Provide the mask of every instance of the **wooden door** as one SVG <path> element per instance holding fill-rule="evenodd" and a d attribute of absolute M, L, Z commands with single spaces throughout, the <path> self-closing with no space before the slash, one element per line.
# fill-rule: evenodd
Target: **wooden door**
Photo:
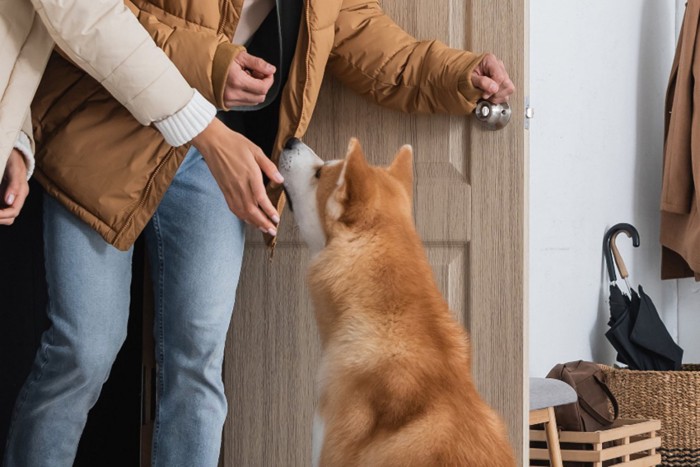
<path fill-rule="evenodd" d="M 358 97 L 330 78 L 324 85 L 310 131 L 304 140 L 323 158 L 342 158 L 350 136 L 358 136 L 371 162 L 385 165 L 401 145 L 411 143 L 415 151 L 415 218 L 443 293 L 458 318 L 470 330 L 473 346 L 473 371 L 480 391 L 505 418 L 519 459 L 524 459 L 527 359 L 525 292 L 525 133 L 523 124 L 525 85 L 525 38 L 526 0 L 384 0 L 381 5 L 395 21 L 418 38 L 437 38 L 456 48 L 493 52 L 503 60 L 517 88 L 512 104 L 514 117 L 506 128 L 497 132 L 484 131 L 472 117 L 411 116 L 383 109 Z M 229 399 L 229 414 L 224 434 L 222 463 L 227 466 L 265 467 L 310 466 L 312 417 L 317 394 L 314 379 L 319 356 L 319 345 L 304 275 L 310 256 L 294 228 L 292 215 L 286 212 L 273 262 L 256 232 L 249 235 L 238 299 L 226 351 L 225 382 Z"/>

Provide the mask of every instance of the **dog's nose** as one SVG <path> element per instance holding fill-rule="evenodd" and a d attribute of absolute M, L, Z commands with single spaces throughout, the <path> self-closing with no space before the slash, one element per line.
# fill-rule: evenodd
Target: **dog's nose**
<path fill-rule="evenodd" d="M 289 139 L 286 141 L 284 148 L 289 150 L 295 148 L 293 147 L 302 142 L 297 138 L 293 137 Z"/>

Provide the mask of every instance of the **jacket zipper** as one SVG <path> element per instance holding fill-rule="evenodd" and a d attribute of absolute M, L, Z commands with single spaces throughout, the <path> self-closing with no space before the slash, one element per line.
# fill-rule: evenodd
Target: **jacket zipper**
<path fill-rule="evenodd" d="M 229 15 L 230 4 L 230 0 L 224 0 L 223 3 L 223 7 L 221 11 L 220 12 L 221 17 L 219 25 L 217 30 L 217 34 L 222 34 L 226 24 L 227 24 L 228 15 Z"/>
<path fill-rule="evenodd" d="M 149 179 L 145 188 L 144 193 L 139 202 L 128 218 L 126 222 L 114 238 L 113 243 L 116 244 L 127 229 L 131 226 L 134 217 L 138 211 L 142 208 L 149 196 L 155 179 L 158 174 L 167 161 L 171 158 L 175 150 L 173 147 L 157 166 Z"/>
<path fill-rule="evenodd" d="M 296 134 L 301 124 L 305 108 L 305 97 L 307 92 L 309 76 L 310 76 L 310 63 L 309 59 L 311 48 L 311 39 L 310 16 L 310 2 L 313 0 L 305 0 L 305 17 L 307 32 L 307 49 L 305 57 L 305 77 L 299 118 L 294 132 L 294 136 L 298 136 Z"/>

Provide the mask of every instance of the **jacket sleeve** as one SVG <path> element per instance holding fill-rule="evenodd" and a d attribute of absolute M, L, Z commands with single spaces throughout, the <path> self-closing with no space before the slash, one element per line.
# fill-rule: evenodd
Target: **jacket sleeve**
<path fill-rule="evenodd" d="M 34 171 L 35 165 L 34 151 L 35 149 L 32 133 L 31 115 L 28 111 L 21 131 L 19 133 L 16 141 L 14 147 L 16 149 L 24 156 L 27 168 L 27 179 L 31 178 Z"/>
<path fill-rule="evenodd" d="M 244 46 L 232 44 L 229 37 L 223 34 L 218 34 L 211 30 L 196 30 L 188 28 L 182 28 L 164 23 L 146 10 L 138 8 L 131 0 L 127 0 L 127 4 L 138 17 L 140 23 L 152 37 L 155 42 L 173 62 L 182 73 L 190 84 L 197 89 L 211 102 L 219 108 L 224 109 L 224 91 L 229 68 L 233 60 L 241 51 L 245 50 Z"/>
<path fill-rule="evenodd" d="M 163 52 L 157 48 L 147 33 L 120 0 L 31 0 L 37 12 L 56 43 L 68 57 L 97 80 L 143 124 L 147 125 L 175 113 L 187 104 L 193 93 L 192 89 Z"/>
<path fill-rule="evenodd" d="M 170 145 L 178 146 L 187 142 L 204 129 L 214 117 L 216 110 L 209 102 L 214 102 L 211 80 L 203 82 L 191 63 L 181 64 L 180 70 L 195 70 L 184 77 L 173 62 L 155 43 L 153 39 L 121 0 L 31 0 L 47 29 L 64 54 L 98 81 L 145 126 L 154 123 Z M 209 35 L 209 43 L 217 39 L 213 33 Z M 161 38 L 162 45 L 168 43 L 167 38 Z M 206 69 L 212 69 L 209 61 Z M 151 26 L 154 21 L 145 21 Z"/>
<path fill-rule="evenodd" d="M 472 86 L 470 76 L 484 55 L 453 49 L 438 41 L 418 41 L 403 30 L 384 14 L 377 0 L 344 0 L 335 27 L 335 39 L 328 65 L 329 71 L 343 83 L 359 93 L 370 97 L 379 104 L 397 110 L 413 113 L 440 113 L 463 114 L 472 112 L 481 93 Z"/>
<path fill-rule="evenodd" d="M 6 162 L 12 150 L 16 146 L 19 134 L 26 122 L 28 110 L 48 60 L 53 43 L 43 24 L 37 17 L 33 6 L 24 0 L 1 0 L 0 6 L 0 177 L 4 174 Z M 32 136 L 30 127 L 27 135 Z"/>

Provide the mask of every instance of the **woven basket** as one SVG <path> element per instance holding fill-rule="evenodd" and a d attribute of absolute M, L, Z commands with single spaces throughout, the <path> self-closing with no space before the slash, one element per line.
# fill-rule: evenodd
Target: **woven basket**
<path fill-rule="evenodd" d="M 609 387 L 618 400 L 621 418 L 638 419 L 654 419 L 661 420 L 661 431 L 662 445 L 659 451 L 662 456 L 662 466 L 700 466 L 700 365 L 684 365 L 682 371 L 638 371 L 614 368 L 609 366 L 601 365 Z"/>

